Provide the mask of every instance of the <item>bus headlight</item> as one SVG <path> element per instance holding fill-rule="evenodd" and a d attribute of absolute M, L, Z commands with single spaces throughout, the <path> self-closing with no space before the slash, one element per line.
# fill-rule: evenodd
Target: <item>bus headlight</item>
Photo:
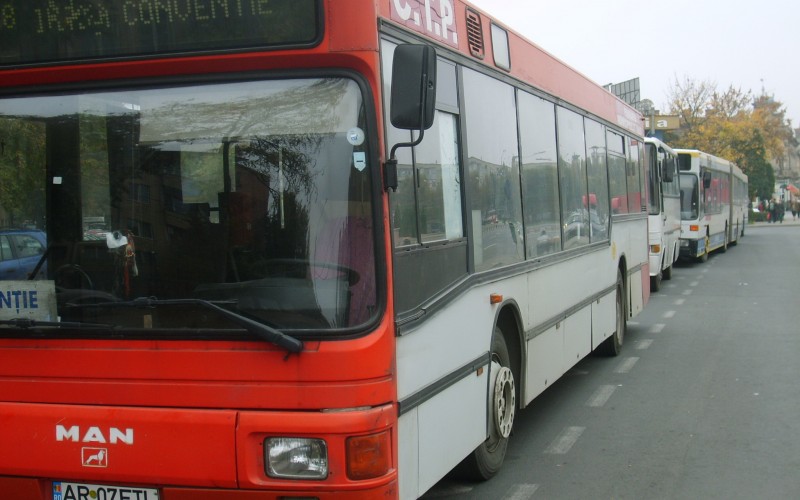
<path fill-rule="evenodd" d="M 293 479 L 306 479 L 319 480 L 327 478 L 328 472 L 328 462 L 327 445 L 323 439 L 275 437 L 266 439 L 264 443 L 265 455 L 265 467 L 267 475 L 274 478 Z"/>

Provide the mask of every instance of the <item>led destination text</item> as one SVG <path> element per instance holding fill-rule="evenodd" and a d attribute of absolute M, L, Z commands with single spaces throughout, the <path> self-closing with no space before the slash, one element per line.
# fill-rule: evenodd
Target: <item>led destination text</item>
<path fill-rule="evenodd" d="M 99 57 L 155 54 L 172 52 L 268 46 L 309 44 L 316 39 L 319 31 L 317 12 L 319 0 L 0 0 L 0 64 L 33 63 Z"/>
<path fill-rule="evenodd" d="M 116 12 L 112 12 L 107 4 L 70 1 L 65 5 L 57 5 L 55 1 L 49 0 L 46 6 L 33 9 L 35 32 L 41 34 L 51 31 L 62 33 L 73 31 L 85 31 L 111 28 L 113 24 L 122 23 L 128 26 L 183 22 L 210 21 L 221 19 L 243 18 L 249 16 L 269 16 L 272 12 L 269 7 L 270 0 L 125 0 Z M 0 8 L 0 29 L 11 30 L 18 28 L 18 9 L 12 4 L 3 4 Z"/>

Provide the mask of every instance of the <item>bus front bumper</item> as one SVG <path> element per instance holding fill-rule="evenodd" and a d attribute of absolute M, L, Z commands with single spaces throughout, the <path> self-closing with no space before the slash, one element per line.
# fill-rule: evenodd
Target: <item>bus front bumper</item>
<path fill-rule="evenodd" d="M 681 239 L 680 240 L 680 258 L 696 258 L 702 256 L 706 252 L 705 239 Z"/>

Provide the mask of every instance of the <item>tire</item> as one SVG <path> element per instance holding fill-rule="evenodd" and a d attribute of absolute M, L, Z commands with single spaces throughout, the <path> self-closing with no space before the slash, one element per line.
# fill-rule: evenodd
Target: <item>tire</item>
<path fill-rule="evenodd" d="M 662 271 L 663 279 L 666 280 L 671 280 L 672 276 L 673 269 L 673 265 L 671 265 Z"/>
<path fill-rule="evenodd" d="M 663 277 L 663 272 L 659 272 L 657 275 L 650 278 L 650 288 L 651 292 L 658 292 L 661 288 L 662 281 Z"/>
<path fill-rule="evenodd" d="M 492 342 L 489 397 L 488 406 L 489 420 L 488 425 L 489 437 L 464 461 L 462 470 L 465 476 L 472 480 L 485 481 L 494 476 L 500 469 L 504 461 L 512 428 L 517 406 L 517 390 L 513 372 L 511 368 L 509 352 L 502 331 L 499 327 L 495 327 Z"/>
<path fill-rule="evenodd" d="M 626 297 L 622 272 L 618 270 L 616 290 L 616 328 L 614 334 L 608 338 L 599 346 L 598 350 L 602 355 L 611 356 L 618 356 L 621 352 L 625 337 L 627 328 L 627 318 Z"/>

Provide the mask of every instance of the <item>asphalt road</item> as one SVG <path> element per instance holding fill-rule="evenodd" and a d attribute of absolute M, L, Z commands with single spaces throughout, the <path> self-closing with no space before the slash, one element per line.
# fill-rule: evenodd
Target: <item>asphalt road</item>
<path fill-rule="evenodd" d="M 518 415 L 504 469 L 494 478 L 486 483 L 467 483 L 455 477 L 445 478 L 425 495 L 426 499 L 442 498 L 519 500 L 545 498 L 566 499 L 600 498 L 619 499 L 800 499 L 800 261 L 800 222 L 749 226 L 744 238 L 725 253 L 714 253 L 706 264 L 681 264 L 630 327 L 622 355 L 616 358 L 589 356 Z"/>

